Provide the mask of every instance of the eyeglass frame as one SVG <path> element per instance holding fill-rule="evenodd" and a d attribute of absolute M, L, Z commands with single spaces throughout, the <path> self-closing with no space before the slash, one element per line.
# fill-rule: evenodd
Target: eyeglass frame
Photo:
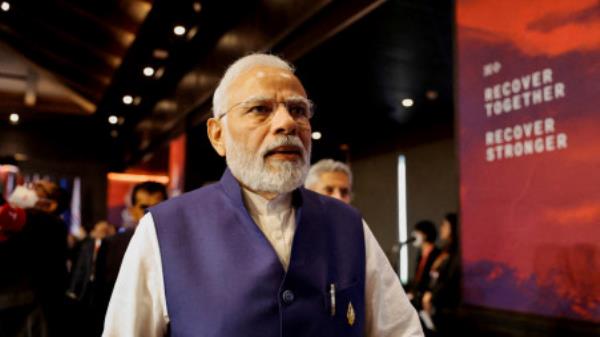
<path fill-rule="evenodd" d="M 221 114 L 215 118 L 219 121 L 227 115 L 233 110 L 241 106 L 245 105 L 249 105 L 246 109 L 252 109 L 258 106 L 252 104 L 266 103 L 270 103 L 273 109 L 269 112 L 269 117 L 265 119 L 264 123 L 273 116 L 277 109 L 279 105 L 283 104 L 289 114 L 297 121 L 301 117 L 306 118 L 306 121 L 309 121 L 314 115 L 314 109 L 315 105 L 310 99 L 300 96 L 295 96 L 288 98 L 284 100 L 274 100 L 270 98 L 262 96 L 255 96 L 250 98 L 243 101 L 237 103 L 233 105 L 222 114 Z M 306 116 L 300 116 L 296 117 L 290 110 L 287 104 L 299 103 L 297 102 L 302 102 L 306 104 L 308 112 Z M 244 115 L 250 113 L 250 110 L 243 113 Z"/>

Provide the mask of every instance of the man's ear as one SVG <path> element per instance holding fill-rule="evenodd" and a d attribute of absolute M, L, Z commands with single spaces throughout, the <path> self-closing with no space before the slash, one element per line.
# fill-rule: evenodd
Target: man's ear
<path fill-rule="evenodd" d="M 207 133 L 212 146 L 215 150 L 220 156 L 224 157 L 226 153 L 226 150 L 224 142 L 224 133 L 223 135 L 225 124 L 215 118 L 210 118 L 207 122 Z"/>

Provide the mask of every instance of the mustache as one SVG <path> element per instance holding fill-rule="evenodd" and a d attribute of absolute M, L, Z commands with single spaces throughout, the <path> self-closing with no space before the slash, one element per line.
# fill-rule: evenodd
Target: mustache
<path fill-rule="evenodd" d="M 270 152 L 279 147 L 284 146 L 291 146 L 298 147 L 301 151 L 303 157 L 306 156 L 306 149 L 304 145 L 298 136 L 292 135 L 287 135 L 283 136 L 276 137 L 274 141 L 266 145 L 264 149 L 262 149 L 260 153 L 263 158 Z"/>

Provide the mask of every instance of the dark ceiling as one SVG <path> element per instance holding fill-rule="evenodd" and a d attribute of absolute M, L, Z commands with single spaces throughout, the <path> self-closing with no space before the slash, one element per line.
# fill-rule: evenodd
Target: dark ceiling
<path fill-rule="evenodd" d="M 35 68 L 48 72 L 54 80 L 67 87 L 89 104 L 93 113 L 99 103 L 121 63 L 151 7 L 151 2 L 142 0 L 116 1 L 105 0 L 87 1 L 65 0 L 37 1 L 33 0 L 21 0 L 17 1 L 2 1 L 9 6 L 0 12 L 0 39 L 14 51 L 24 57 Z"/>
<path fill-rule="evenodd" d="M 401 133 L 424 133 L 429 142 L 435 138 L 436 125 L 452 125 L 453 121 L 453 2 L 447 1 L 424 0 L 420 1 L 388 1 L 364 18 L 306 55 L 297 62 L 298 74 L 318 107 L 313 122 L 313 130 L 321 131 L 323 135 L 316 148 L 315 156 L 335 156 L 341 143 L 346 144 L 355 152 L 361 150 L 372 152 L 398 139 Z M 403 99 L 412 99 L 413 106 L 405 108 L 402 104 Z"/>
<path fill-rule="evenodd" d="M 123 169 L 160 150 L 169 138 L 185 131 L 204 134 L 202 125 L 210 113 L 210 98 L 220 76 L 231 60 L 252 51 L 271 51 L 292 60 L 317 107 L 314 128 L 324 133 L 318 149 L 324 154 L 344 143 L 356 148 L 383 142 L 398 132 L 438 123 L 452 123 L 452 2 L 429 1 L 325 0 L 284 1 L 183 0 L 179 1 L 51 0 L 43 1 L 21 0 L 0 14 L 0 79 L 1 115 L 11 110 L 23 113 L 22 123 L 33 129 L 50 125 L 80 125 L 79 134 L 88 134 L 91 142 L 111 145 L 105 154 L 113 169 Z M 33 105 L 24 98 L 31 91 L 37 93 L 37 100 Z M 405 109 L 401 103 L 404 98 L 414 99 L 414 106 Z M 174 26 L 182 26 L 185 30 L 180 36 L 174 33 Z M 143 75 L 144 67 L 152 67 L 153 72 Z M 131 95 L 131 102 L 123 102 L 124 95 Z M 108 124 L 109 116 L 114 116 L 115 124 Z M 198 156 L 214 154 L 198 152 Z"/>

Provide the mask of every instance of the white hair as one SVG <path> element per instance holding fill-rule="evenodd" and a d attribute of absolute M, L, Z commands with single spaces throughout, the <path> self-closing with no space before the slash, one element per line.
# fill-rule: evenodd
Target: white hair
<path fill-rule="evenodd" d="M 346 174 L 349 180 L 351 187 L 352 185 L 352 173 L 349 166 L 342 162 L 331 159 L 323 159 L 312 165 L 308 173 L 305 183 L 305 187 L 309 188 L 319 183 L 320 177 L 323 173 L 332 172 L 341 172 Z"/>
<path fill-rule="evenodd" d="M 294 68 L 289 63 L 277 56 L 271 54 L 257 53 L 253 53 L 239 59 L 229 66 L 219 83 L 213 95 L 213 117 L 219 117 L 225 114 L 227 110 L 228 98 L 227 92 L 232 83 L 243 73 L 257 66 L 266 66 L 280 69 L 294 73 Z"/>

